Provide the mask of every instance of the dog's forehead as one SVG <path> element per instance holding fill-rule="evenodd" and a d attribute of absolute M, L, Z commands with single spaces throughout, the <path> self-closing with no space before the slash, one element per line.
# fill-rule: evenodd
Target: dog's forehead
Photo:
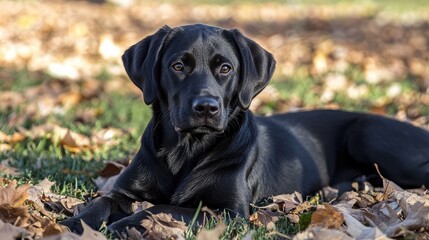
<path fill-rule="evenodd" d="M 194 53 L 194 55 L 200 55 L 209 56 L 213 54 L 213 52 L 221 52 L 225 54 L 232 54 L 234 51 L 233 45 L 225 36 L 222 32 L 225 31 L 229 31 L 220 28 L 212 27 L 204 25 L 193 25 L 189 26 L 181 27 L 174 29 L 172 36 L 168 43 L 166 47 L 166 52 L 173 53 L 182 53 L 180 52 Z"/>

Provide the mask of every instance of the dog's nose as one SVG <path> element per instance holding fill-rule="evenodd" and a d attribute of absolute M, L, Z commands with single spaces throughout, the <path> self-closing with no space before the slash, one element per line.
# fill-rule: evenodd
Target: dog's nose
<path fill-rule="evenodd" d="M 194 99 L 192 103 L 192 107 L 195 113 L 206 115 L 208 116 L 212 116 L 216 115 L 219 111 L 220 106 L 219 105 L 219 101 L 212 97 L 199 97 L 195 99 Z"/>

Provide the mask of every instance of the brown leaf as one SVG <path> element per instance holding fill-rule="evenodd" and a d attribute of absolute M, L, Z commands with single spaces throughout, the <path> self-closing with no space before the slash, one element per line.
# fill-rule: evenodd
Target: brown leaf
<path fill-rule="evenodd" d="M 299 223 L 300 219 L 300 215 L 304 212 L 308 211 L 313 208 L 314 208 L 314 204 L 312 204 L 308 201 L 306 201 L 299 204 L 293 209 L 289 211 L 286 215 L 287 218 L 293 223 Z"/>
<path fill-rule="evenodd" d="M 76 141 L 73 137 L 70 132 L 70 130 L 68 130 L 64 137 L 61 139 L 60 144 L 66 149 L 70 152 L 75 153 L 79 153 L 81 150 L 80 146 L 78 145 Z"/>
<path fill-rule="evenodd" d="M 43 138 L 49 138 L 55 143 L 59 143 L 62 145 L 72 148 L 78 148 L 80 149 L 84 147 L 89 147 L 91 144 L 89 138 L 81 134 L 74 132 L 69 129 L 59 126 L 55 124 L 44 124 L 42 125 L 34 126 L 29 130 L 21 128 L 20 132 L 32 139 Z"/>
<path fill-rule="evenodd" d="M 382 178 L 383 184 L 384 189 L 385 199 L 388 199 L 391 194 L 396 191 L 404 191 L 403 189 L 393 182 L 384 177 L 381 173 L 379 169 L 377 164 L 375 164 L 375 166 L 376 170 L 381 178 Z"/>
<path fill-rule="evenodd" d="M 81 236 L 82 239 L 87 240 L 106 240 L 106 238 L 103 234 L 99 232 L 94 230 L 90 227 L 83 221 L 81 219 L 81 223 L 83 228 L 83 233 Z"/>
<path fill-rule="evenodd" d="M 226 228 L 226 227 L 225 223 L 221 222 L 219 222 L 215 228 L 210 230 L 204 229 L 203 229 L 199 232 L 198 233 L 196 237 L 197 240 L 218 240 L 224 232 Z"/>
<path fill-rule="evenodd" d="M 83 81 L 81 93 L 86 99 L 88 99 L 96 97 L 103 91 L 104 83 L 98 80 L 94 79 L 87 79 Z M 100 112 L 96 113 L 98 114 L 102 113 Z"/>
<path fill-rule="evenodd" d="M 91 142 L 98 145 L 112 146 L 118 143 L 118 138 L 124 135 L 125 131 L 121 129 L 115 128 L 109 127 L 111 128 L 105 128 L 100 130 L 96 132 L 92 132 L 91 138 Z"/>
<path fill-rule="evenodd" d="M 403 191 L 396 191 L 391 194 L 397 201 L 378 204 L 371 209 L 366 213 L 366 217 L 381 230 L 389 237 L 398 237 L 401 229 L 416 230 L 427 228 L 429 225 L 429 199 L 416 194 Z"/>
<path fill-rule="evenodd" d="M 64 227 L 64 226 L 58 224 L 52 221 L 50 221 L 48 225 L 45 228 L 44 226 L 43 237 L 52 236 L 60 234 L 67 232 L 66 231 Z"/>
<path fill-rule="evenodd" d="M 45 179 L 35 185 L 30 187 L 27 191 L 28 196 L 27 200 L 31 205 L 36 210 L 45 216 L 48 216 L 52 218 L 52 214 L 51 214 L 45 209 L 45 205 L 44 203 L 46 194 L 50 194 L 50 188 L 55 184 L 54 182 L 50 182 L 49 180 L 45 178 Z"/>
<path fill-rule="evenodd" d="M 325 73 L 328 69 L 328 60 L 326 54 L 322 52 L 318 51 L 314 56 L 313 61 L 313 66 L 315 74 L 320 74 Z"/>
<path fill-rule="evenodd" d="M 352 238 L 345 233 L 339 230 L 333 229 L 329 229 L 318 227 L 311 227 L 309 228 L 308 228 L 303 232 L 297 234 L 293 239 L 296 240 L 328 240 L 326 239 L 333 240 L 350 240 L 354 239 Z"/>
<path fill-rule="evenodd" d="M 339 229 L 344 222 L 344 218 L 341 212 L 338 211 L 330 205 L 328 204 L 324 204 L 323 206 L 319 206 L 316 211 L 312 214 L 310 226 L 319 226 L 324 228 L 328 228 Z"/>
<path fill-rule="evenodd" d="M 61 205 L 65 208 L 64 209 L 71 213 L 73 213 L 76 206 L 82 204 L 86 203 L 85 202 L 79 199 L 70 197 L 66 197 L 61 199 L 60 200 Z"/>
<path fill-rule="evenodd" d="M 0 152 L 6 152 L 11 150 L 12 149 L 11 145 L 3 143 L 0 143 Z"/>
<path fill-rule="evenodd" d="M 126 229 L 127 233 L 127 239 L 130 240 L 139 240 L 144 239 L 144 237 L 142 233 L 140 231 L 136 230 L 137 229 L 133 227 L 130 229 L 128 228 Z"/>
<path fill-rule="evenodd" d="M 146 201 L 140 202 L 139 202 L 136 201 L 131 204 L 131 208 L 132 212 L 135 212 L 148 209 L 149 208 L 154 206 L 155 205 L 151 203 Z"/>
<path fill-rule="evenodd" d="M 42 199 L 42 195 L 50 193 L 50 189 L 55 183 L 56 182 L 51 182 L 47 179 L 46 178 L 34 186 L 29 187 L 27 191 L 28 197 L 27 199 L 43 207 Z"/>
<path fill-rule="evenodd" d="M 96 121 L 98 116 L 99 117 L 102 114 L 103 110 L 99 108 L 94 109 L 92 108 L 88 109 L 78 109 L 75 114 L 74 120 L 78 122 L 87 123 L 91 123 Z"/>
<path fill-rule="evenodd" d="M 0 204 L 8 204 L 13 207 L 21 207 L 28 196 L 26 192 L 29 187 L 29 185 L 22 185 L 17 187 L 17 183 L 16 180 L 8 181 L 4 179 L 0 179 L 0 200 Z M 7 186 L 5 187 L 1 186 L 6 182 Z"/>
<path fill-rule="evenodd" d="M 0 102 L 2 103 L 0 106 L 0 110 L 14 109 L 16 108 L 24 102 L 24 98 L 23 98 L 21 93 L 10 91 L 4 91 L 0 92 Z M 0 141 L 1 143 L 1 139 L 0 137 Z"/>
<path fill-rule="evenodd" d="M 82 96 L 80 92 L 76 91 L 70 91 L 62 93 L 58 97 L 58 99 L 60 103 L 65 109 L 69 109 L 74 106 L 75 106 L 82 100 Z"/>
<path fill-rule="evenodd" d="M 85 240 L 80 236 L 74 233 L 68 232 L 64 233 L 51 236 L 43 237 L 44 240 Z"/>
<path fill-rule="evenodd" d="M 354 239 L 372 239 L 383 240 L 390 239 L 384 234 L 376 227 L 369 227 L 364 225 L 357 220 L 351 215 L 348 212 L 345 208 L 340 209 L 340 210 L 343 214 L 346 225 L 346 232 L 351 235 Z"/>
<path fill-rule="evenodd" d="M 28 185 L 24 185 L 17 187 L 16 179 L 7 183 L 7 187 L 0 186 L 0 219 L 7 223 L 11 223 L 17 226 L 25 226 L 30 216 L 28 212 L 28 207 L 23 205 L 24 201 L 27 199 L 28 195 L 26 192 L 29 187 Z M 3 185 L 4 180 L 0 181 L 0 185 Z"/>
<path fill-rule="evenodd" d="M 0 172 L 7 175 L 14 176 L 19 176 L 21 174 L 18 169 L 10 166 L 10 159 L 5 159 L 7 160 L 3 160 L 0 164 Z M 1 153 L 1 149 L 0 151 Z"/>
<path fill-rule="evenodd" d="M 283 194 L 275 196 L 273 196 L 273 202 L 278 205 L 279 205 L 279 209 L 284 212 L 287 213 L 293 209 L 294 209 L 303 202 L 303 199 L 301 194 L 297 192 L 295 192 L 291 194 Z"/>
<path fill-rule="evenodd" d="M 27 235 L 26 230 L 22 228 L 17 227 L 9 223 L 7 223 L 3 222 L 0 218 L 0 239 L 5 240 L 14 240 L 18 238 L 19 236 L 23 236 Z"/>
<path fill-rule="evenodd" d="M 140 224 L 147 230 L 145 238 L 152 239 L 184 239 L 184 235 L 187 229 L 186 224 L 183 222 L 173 219 L 171 214 L 160 213 L 158 214 L 151 214 L 148 219 L 144 219 Z"/>
<path fill-rule="evenodd" d="M 26 228 L 37 237 L 43 237 L 55 235 L 60 234 L 67 232 L 66 227 L 60 225 L 56 223 L 52 220 L 45 217 L 43 217 L 36 212 L 32 214 L 32 224 Z"/>
<path fill-rule="evenodd" d="M 116 162 L 110 161 L 112 162 L 107 162 L 104 168 L 100 171 L 99 176 L 104 177 L 111 177 L 119 174 L 126 166 L 118 162 Z"/>
<path fill-rule="evenodd" d="M 304 202 L 299 204 L 296 208 L 292 210 L 292 213 L 301 213 L 305 211 L 307 211 L 313 208 L 314 207 L 313 205 L 308 202 L 310 201 L 306 201 Z"/>
<path fill-rule="evenodd" d="M 50 190 L 53 185 L 55 185 L 55 182 L 52 182 L 50 181 L 46 178 L 34 186 L 32 187 L 39 189 L 42 193 L 46 194 L 51 192 L 51 190 Z"/>
<path fill-rule="evenodd" d="M 279 212 L 273 212 L 269 210 L 262 209 L 258 209 L 256 212 L 251 215 L 249 221 L 258 226 L 265 226 L 268 230 L 272 230 L 275 229 L 275 223 L 279 220 L 279 216 L 283 215 Z"/>
<path fill-rule="evenodd" d="M 378 194 L 374 194 L 375 198 L 370 194 L 368 193 L 360 192 L 356 192 L 352 191 L 354 192 L 347 192 L 343 193 L 339 199 L 339 200 L 348 202 L 361 208 L 365 208 L 369 206 L 371 206 L 375 204 L 379 201 L 380 196 Z"/>
<path fill-rule="evenodd" d="M 11 135 L 9 135 L 1 131 L 0 132 L 0 143 L 4 142 L 14 144 L 22 141 L 26 138 L 25 137 L 22 133 L 16 132 Z"/>

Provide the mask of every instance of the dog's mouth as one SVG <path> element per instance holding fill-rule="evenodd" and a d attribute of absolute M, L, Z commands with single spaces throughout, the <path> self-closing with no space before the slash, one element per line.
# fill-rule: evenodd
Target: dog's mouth
<path fill-rule="evenodd" d="M 196 134 L 200 134 L 219 133 L 223 133 L 224 131 L 224 129 L 206 125 L 201 125 L 203 126 L 195 126 L 186 128 L 182 128 L 175 126 L 175 131 L 179 133 L 184 133 Z"/>

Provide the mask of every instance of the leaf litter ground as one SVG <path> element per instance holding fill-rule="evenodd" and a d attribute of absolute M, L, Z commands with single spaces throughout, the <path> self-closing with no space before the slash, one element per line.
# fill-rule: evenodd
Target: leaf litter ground
<path fill-rule="evenodd" d="M 150 110 L 136 107 L 142 105 L 140 94 L 126 77 L 120 62 L 120 55 L 126 48 L 165 24 L 176 25 L 197 22 L 239 28 L 274 54 L 278 63 L 273 83 L 255 99 L 251 109 L 261 114 L 294 110 L 298 108 L 343 108 L 391 115 L 423 127 L 429 127 L 429 79 L 428 56 L 429 40 L 428 6 L 420 6 L 417 11 L 391 18 L 375 4 L 355 4 L 306 6 L 275 3 L 248 3 L 237 5 L 197 4 L 186 6 L 174 3 L 143 3 L 137 0 L 131 6 L 116 6 L 113 1 L 106 4 L 62 1 L 28 2 L 0 1 L 0 7 L 7 10 L 0 18 L 1 41 L 0 53 L 0 170 L 2 174 L 0 194 L 0 238 L 106 239 L 105 230 L 95 231 L 84 225 L 84 234 L 80 236 L 70 233 L 57 223 L 60 219 L 78 213 L 85 201 L 106 193 L 138 147 L 138 138 L 150 116 Z M 296 193 L 273 196 L 263 204 L 253 205 L 254 211 L 249 221 L 213 215 L 206 209 L 211 219 L 200 226 L 188 226 L 166 214 L 153 215 L 141 224 L 148 230 L 144 236 L 130 228 L 129 233 L 130 238 L 167 239 L 269 238 L 304 239 L 377 239 L 398 238 L 429 239 L 429 197 L 426 189 L 403 190 L 384 178 L 384 188 L 370 187 L 338 195 L 334 189 L 326 188 L 319 194 L 310 198 Z M 134 203 L 135 211 L 143 211 L 151 203 Z M 105 164 L 99 164 L 91 165 L 94 159 Z"/>

